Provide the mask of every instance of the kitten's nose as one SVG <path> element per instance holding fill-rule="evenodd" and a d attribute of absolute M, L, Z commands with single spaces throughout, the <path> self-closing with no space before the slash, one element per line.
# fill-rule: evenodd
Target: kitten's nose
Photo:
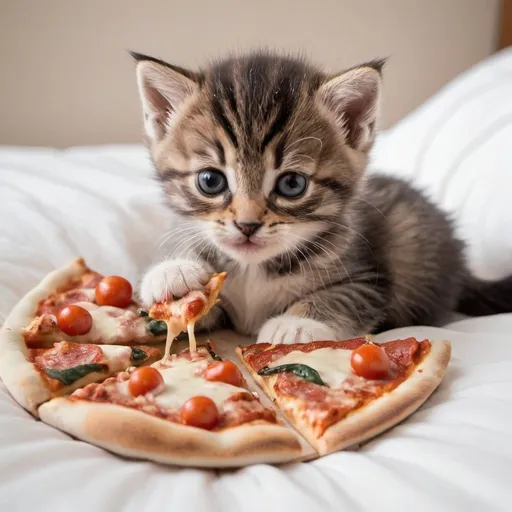
<path fill-rule="evenodd" d="M 238 223 L 234 221 L 235 226 L 245 235 L 248 237 L 250 237 L 254 234 L 260 229 L 263 224 L 262 223 L 254 222 L 242 222 Z"/>

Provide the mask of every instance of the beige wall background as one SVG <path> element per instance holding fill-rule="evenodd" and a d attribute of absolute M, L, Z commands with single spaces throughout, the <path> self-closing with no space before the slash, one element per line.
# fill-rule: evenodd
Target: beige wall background
<path fill-rule="evenodd" d="M 125 50 L 130 49 L 156 56 L 180 65 L 194 67 L 229 50 L 243 50 L 261 46 L 302 52 L 333 71 L 378 56 L 390 56 L 386 71 L 382 127 L 388 127 L 420 104 L 456 75 L 495 51 L 498 37 L 500 0 L 228 0 L 0 0 L 0 144 L 66 146 L 81 144 L 140 142 L 142 126 L 132 62 Z"/>

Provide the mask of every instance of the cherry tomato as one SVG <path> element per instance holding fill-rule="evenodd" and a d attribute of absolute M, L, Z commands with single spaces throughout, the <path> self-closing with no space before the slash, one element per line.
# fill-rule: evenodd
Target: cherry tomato
<path fill-rule="evenodd" d="M 208 430 L 214 429 L 219 419 L 219 413 L 216 405 L 213 400 L 205 396 L 194 396 L 186 401 L 180 409 L 180 415 L 183 422 L 187 425 Z"/>
<path fill-rule="evenodd" d="M 60 310 L 57 316 L 58 327 L 65 333 L 71 336 L 75 336 L 87 334 L 92 327 L 93 321 L 92 317 L 89 311 L 77 305 L 69 305 Z"/>
<path fill-rule="evenodd" d="M 196 317 L 200 314 L 204 307 L 204 303 L 201 299 L 197 299 L 185 305 L 184 310 L 184 315 L 185 319 L 191 319 Z"/>
<path fill-rule="evenodd" d="M 128 385 L 128 389 L 133 396 L 145 395 L 147 393 L 155 390 L 160 387 L 163 387 L 164 383 L 163 377 L 157 369 L 147 366 L 136 368 L 130 375 Z"/>
<path fill-rule="evenodd" d="M 367 379 L 384 379 L 390 376 L 390 362 L 385 350 L 377 345 L 370 343 L 362 345 L 353 351 L 351 357 L 351 364 L 352 368 L 356 374 Z"/>
<path fill-rule="evenodd" d="M 132 285 L 125 279 L 118 276 L 110 276 L 102 279 L 97 285 L 95 289 L 96 304 L 103 305 L 113 306 L 121 308 L 125 308 L 130 305 L 132 297 Z"/>
<path fill-rule="evenodd" d="M 242 383 L 243 379 L 242 373 L 234 363 L 228 360 L 226 361 L 218 361 L 214 362 L 208 366 L 203 375 L 206 380 L 211 381 L 219 381 L 240 387 Z"/>

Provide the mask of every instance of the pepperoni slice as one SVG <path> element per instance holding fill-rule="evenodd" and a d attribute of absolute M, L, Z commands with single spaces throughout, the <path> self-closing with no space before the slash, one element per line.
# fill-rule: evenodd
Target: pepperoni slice
<path fill-rule="evenodd" d="M 97 284 L 101 281 L 102 281 L 103 277 L 102 275 L 96 272 L 91 271 L 83 276 L 82 277 L 80 283 L 80 287 L 85 288 L 95 288 Z"/>
<path fill-rule="evenodd" d="M 100 347 L 94 345 L 73 343 L 69 342 L 61 342 L 55 344 L 52 349 L 30 349 L 30 358 L 41 370 L 50 369 L 54 369 L 58 370 L 71 368 L 80 365 L 86 364 L 99 363 L 103 357 L 103 353 Z"/>
<path fill-rule="evenodd" d="M 60 293 L 64 293 L 68 290 L 79 288 L 94 288 L 103 278 L 103 276 L 97 272 L 88 270 L 86 272 L 74 278 L 70 279 L 68 283 L 63 287 L 58 290 Z"/>
<path fill-rule="evenodd" d="M 56 315 L 62 308 L 79 302 L 93 302 L 83 291 L 76 289 L 78 290 L 72 290 L 49 298 L 40 302 L 37 309 L 36 314 L 38 316 L 45 314 L 52 314 Z"/>
<path fill-rule="evenodd" d="M 187 320 L 195 318 L 199 316 L 203 310 L 205 305 L 202 299 L 196 299 L 188 303 L 187 302 L 183 308 L 183 314 L 185 319 Z"/>
<path fill-rule="evenodd" d="M 305 380 L 289 373 L 280 373 L 274 385 L 274 388 L 278 395 L 287 395 L 299 398 L 308 402 L 321 402 L 325 400 L 328 392 L 326 388 Z"/>
<path fill-rule="evenodd" d="M 391 363 L 395 370 L 401 368 L 406 370 L 414 360 L 415 356 L 421 346 L 415 338 L 407 338 L 388 342 L 381 345 L 381 346 L 385 351 L 389 358 Z"/>

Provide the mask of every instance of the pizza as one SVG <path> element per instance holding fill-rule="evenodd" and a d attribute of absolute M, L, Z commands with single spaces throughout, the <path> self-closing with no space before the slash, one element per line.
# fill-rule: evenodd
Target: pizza
<path fill-rule="evenodd" d="M 164 360 L 170 356 L 170 350 L 173 340 L 181 333 L 186 331 L 189 337 L 190 349 L 192 353 L 196 351 L 196 340 L 194 331 L 195 325 L 199 320 L 207 315 L 218 301 L 218 297 L 222 286 L 227 274 L 224 272 L 212 276 L 205 286 L 204 291 L 192 291 L 180 299 L 175 299 L 169 296 L 166 301 L 154 304 L 148 312 L 150 318 L 160 320 L 165 320 L 167 327 L 167 336 L 164 354 Z"/>
<path fill-rule="evenodd" d="M 275 402 L 291 423 L 321 455 L 351 446 L 373 437 L 398 423 L 413 412 L 425 401 L 441 382 L 450 358 L 451 346 L 449 342 L 424 340 L 419 341 L 414 338 L 396 340 L 379 345 L 364 337 L 343 341 L 321 341 L 304 344 L 277 345 L 257 344 L 237 348 L 237 353 L 255 380 Z"/>
<path fill-rule="evenodd" d="M 33 290 L 25 296 L 10 316 L 15 325 L 22 326 L 22 334 L 28 346 L 35 347 L 51 347 L 55 341 L 69 341 L 77 343 L 112 344 L 152 344 L 162 342 L 166 335 L 166 323 L 151 320 L 142 312 L 132 296 L 132 287 L 129 281 L 119 276 L 104 276 L 88 268 L 83 259 L 79 258 L 68 265 L 51 273 Z"/>
<path fill-rule="evenodd" d="M 277 421 L 275 410 L 263 406 L 256 395 L 251 391 L 237 366 L 231 360 L 221 360 L 208 348 L 200 347 L 192 353 L 189 349 L 147 367 L 126 370 L 100 383 L 93 383 L 74 391 L 71 395 L 51 400 L 39 407 L 39 415 L 43 421 L 75 436 L 112 451 L 126 456 L 188 466 L 217 467 L 239 466 L 259 462 L 282 462 L 297 458 L 302 450 L 296 434 Z"/>
<path fill-rule="evenodd" d="M 301 444 L 297 435 L 277 419 L 275 409 L 263 406 L 233 361 L 220 359 L 210 346 L 195 346 L 194 324 L 208 313 L 218 300 L 225 273 L 213 275 L 202 292 L 194 291 L 181 298 L 172 298 L 151 308 L 150 312 L 140 309 L 132 296 L 131 284 L 119 276 L 104 277 L 88 268 L 83 259 L 78 259 L 50 274 L 15 307 L 0 330 L 0 377 L 16 401 L 39 419 L 75 436 L 119 454 L 176 464 L 222 467 L 237 466 L 260 462 L 283 462 L 296 459 L 301 454 Z M 178 354 L 169 354 L 171 341 L 184 330 L 194 341 L 190 348 Z M 136 343 L 145 338 L 154 343 L 167 339 L 168 356 L 163 358 L 160 348 Z"/>
<path fill-rule="evenodd" d="M 92 382 L 101 381 L 128 367 L 151 363 L 161 358 L 161 349 L 149 346 L 98 345 L 63 341 L 57 342 L 50 348 L 27 348 L 22 335 L 17 331 L 3 328 L 0 335 L 2 350 L 0 360 L 0 374 L 4 383 L 14 397 L 21 405 L 34 414 L 37 414 L 37 407 L 42 403 L 54 397 L 69 393 Z"/>
<path fill-rule="evenodd" d="M 167 323 L 150 317 L 135 300 L 130 282 L 121 276 L 104 276 L 98 272 L 90 269 L 82 258 L 77 258 L 65 266 L 50 273 L 32 290 L 21 299 L 6 320 L 0 334 L 0 375 L 14 398 L 30 412 L 37 415 L 37 408 L 41 403 L 54 397 L 67 394 L 89 383 L 100 381 L 129 367 L 153 362 L 161 357 L 161 350 L 145 345 L 162 343 L 167 335 Z M 169 345 L 173 337 L 187 329 L 187 323 L 205 315 L 217 299 L 225 274 L 211 280 L 204 293 L 193 292 L 190 297 L 161 305 L 175 312 L 174 302 L 181 308 L 186 301 L 196 307 L 194 315 L 190 317 L 190 307 L 183 310 L 188 319 L 179 330 L 173 322 L 172 338 L 167 337 Z M 208 300 L 214 301 L 210 307 Z"/>
<path fill-rule="evenodd" d="M 183 297 L 169 297 L 144 311 L 134 299 L 130 282 L 119 276 L 104 276 L 89 268 L 81 258 L 51 273 L 19 301 L 0 330 L 0 377 L 16 401 L 40 420 L 75 437 L 120 455 L 182 466 L 211 467 L 237 467 L 257 463 L 278 463 L 310 459 L 349 447 L 374 437 L 409 416 L 427 399 L 443 379 L 451 355 L 450 342 L 408 338 L 377 344 L 367 337 L 341 341 L 321 341 L 290 345 L 252 344 L 196 342 L 194 327 L 218 302 L 226 273 L 212 274 L 203 289 L 191 291 Z M 173 342 L 181 333 L 188 333 L 188 347 L 177 347 Z M 240 367 L 232 360 L 238 355 Z"/>

